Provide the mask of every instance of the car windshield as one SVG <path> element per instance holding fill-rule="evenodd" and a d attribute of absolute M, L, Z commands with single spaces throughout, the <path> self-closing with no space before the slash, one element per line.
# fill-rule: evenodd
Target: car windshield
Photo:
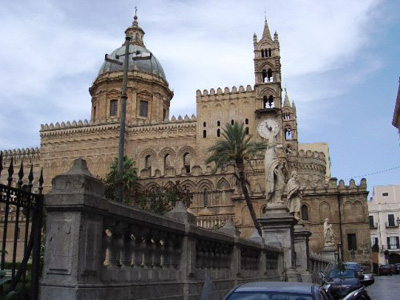
<path fill-rule="evenodd" d="M 340 271 L 336 269 L 330 271 L 329 276 L 331 278 L 353 278 L 357 277 L 354 269 L 347 269 L 343 271 Z"/>
<path fill-rule="evenodd" d="M 273 292 L 250 291 L 248 292 L 236 292 L 230 295 L 227 299 L 228 300 L 313 300 L 313 297 L 310 295 L 295 293 Z"/>

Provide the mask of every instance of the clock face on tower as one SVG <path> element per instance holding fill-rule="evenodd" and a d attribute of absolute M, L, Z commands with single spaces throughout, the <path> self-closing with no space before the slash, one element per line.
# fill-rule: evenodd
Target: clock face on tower
<path fill-rule="evenodd" d="M 275 137 L 279 132 L 280 128 L 278 123 L 276 120 L 272 119 L 268 119 L 261 121 L 258 126 L 257 130 L 260 136 L 266 139 L 270 139 L 271 137 Z"/>

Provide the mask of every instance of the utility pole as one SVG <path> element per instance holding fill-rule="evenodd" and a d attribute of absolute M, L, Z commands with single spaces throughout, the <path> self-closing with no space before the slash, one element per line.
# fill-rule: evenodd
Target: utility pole
<path fill-rule="evenodd" d="M 118 201 L 121 202 L 123 201 L 123 163 L 124 153 L 125 139 L 126 117 L 127 86 L 129 55 L 132 55 L 132 60 L 151 59 L 151 53 L 148 53 L 148 55 L 144 55 L 139 51 L 131 53 L 129 51 L 129 47 L 131 39 L 131 36 L 125 36 L 125 51 L 124 55 L 124 59 L 123 63 L 119 61 L 120 55 L 116 55 L 115 59 L 111 58 L 106 54 L 104 59 L 108 62 L 113 63 L 120 65 L 123 65 L 123 78 L 121 98 L 120 121 L 119 137 L 118 166 L 118 180 L 119 184 L 118 193 Z"/>

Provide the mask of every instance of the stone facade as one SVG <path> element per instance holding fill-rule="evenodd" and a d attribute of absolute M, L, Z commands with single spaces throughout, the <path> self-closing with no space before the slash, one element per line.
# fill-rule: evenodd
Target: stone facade
<path fill-rule="evenodd" d="M 367 261 L 370 244 L 368 220 L 366 181 L 362 180 L 359 186 L 352 181 L 347 186 L 333 179 L 327 180 L 330 176 L 327 146 L 302 146 L 298 140 L 296 105 L 290 101 L 287 91 L 282 95 L 282 83 L 280 48 L 278 34 L 271 35 L 266 21 L 261 39 L 253 36 L 255 82 L 253 86 L 211 89 L 196 92 L 197 116 L 169 117 L 169 108 L 173 95 L 160 64 L 144 45 L 143 39 L 144 31 L 139 27 L 136 15 L 133 22 L 126 32 L 131 38 L 129 49 L 149 55 L 149 59 L 130 62 L 128 76 L 127 120 L 125 153 L 136 162 L 140 179 L 140 188 L 145 189 L 155 185 L 164 185 L 178 180 L 193 196 L 190 208 L 197 218 L 197 225 L 208 228 L 220 228 L 228 219 L 232 219 L 245 238 L 253 233 L 252 221 L 240 190 L 237 185 L 232 166 L 213 174 L 212 167 L 205 164 L 207 149 L 222 137 L 222 131 L 226 123 L 240 122 L 244 124 L 247 131 L 255 140 L 262 141 L 256 129 L 262 120 L 274 119 L 280 127 L 276 137 L 279 151 L 279 161 L 284 167 L 284 175 L 287 181 L 292 171 L 296 170 L 303 191 L 302 202 L 302 217 L 306 229 L 311 231 L 310 251 L 322 251 L 324 245 L 323 236 L 323 223 L 326 216 L 330 219 L 346 260 L 350 260 L 346 234 L 353 233 L 357 235 L 358 249 L 366 249 L 356 253 L 356 260 Z M 104 63 L 97 78 L 90 89 L 92 100 L 91 120 L 46 124 L 41 126 L 41 147 L 31 160 L 36 168 L 43 167 L 45 180 L 45 192 L 50 190 L 52 178 L 68 170 L 76 157 L 84 157 L 91 171 L 96 177 L 104 177 L 118 151 L 120 93 L 122 85 L 122 68 Z M 264 161 L 260 159 L 252 161 L 246 172 L 256 213 L 260 217 L 266 209 Z M 20 151 L 6 151 L 7 160 L 12 156 L 19 162 L 23 157 Z M 120 47 L 112 55 L 120 53 Z"/>

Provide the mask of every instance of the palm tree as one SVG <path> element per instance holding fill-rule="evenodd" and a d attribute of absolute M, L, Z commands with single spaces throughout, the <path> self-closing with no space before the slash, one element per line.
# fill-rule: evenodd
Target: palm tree
<path fill-rule="evenodd" d="M 218 141 L 212 146 L 207 151 L 212 154 L 206 159 L 206 164 L 214 162 L 217 169 L 227 165 L 228 164 L 233 164 L 235 168 L 235 176 L 239 182 L 242 191 L 248 208 L 255 227 L 260 235 L 262 237 L 262 231 L 256 219 L 256 216 L 252 202 L 250 198 L 247 186 L 249 184 L 245 176 L 245 162 L 259 155 L 261 151 L 265 150 L 267 147 L 267 143 L 253 142 L 252 143 L 250 135 L 246 135 L 246 131 L 243 124 L 235 122 L 233 125 L 227 124 L 223 130 L 222 135 L 224 139 Z"/>
<path fill-rule="evenodd" d="M 123 168 L 122 183 L 119 178 L 118 173 L 118 157 L 115 158 L 110 167 L 110 170 L 106 177 L 104 181 L 106 187 L 105 196 L 113 200 L 118 200 L 127 204 L 131 204 L 132 200 L 133 200 L 134 190 L 138 181 L 137 170 L 135 166 L 135 162 L 131 159 L 124 155 L 123 160 Z M 118 190 L 123 187 L 123 192 L 122 199 L 118 199 Z"/>

